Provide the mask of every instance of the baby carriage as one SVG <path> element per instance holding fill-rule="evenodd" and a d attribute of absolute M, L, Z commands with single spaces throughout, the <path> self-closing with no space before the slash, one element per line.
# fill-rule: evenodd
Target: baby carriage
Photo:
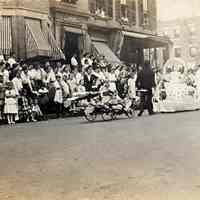
<path fill-rule="evenodd" d="M 100 94 L 99 95 L 99 96 L 94 98 L 86 108 L 85 111 L 85 118 L 90 122 L 96 121 L 97 115 L 100 115 L 104 122 L 105 121 L 113 120 L 117 119 L 117 116 L 125 114 L 129 118 L 131 118 L 135 116 L 135 110 L 133 106 L 132 108 L 132 100 L 128 99 L 123 99 L 125 100 L 119 99 L 112 99 L 113 96 L 115 96 L 115 94 L 112 94 L 110 100 L 106 102 L 101 101 Z"/>
<path fill-rule="evenodd" d="M 108 104 L 105 103 L 101 101 L 101 92 L 96 92 L 96 94 L 92 96 L 88 105 L 85 109 L 84 114 L 85 118 L 90 122 L 94 122 L 97 118 L 98 115 L 100 115 L 103 121 L 107 121 L 112 120 L 112 114 L 111 109 Z"/>

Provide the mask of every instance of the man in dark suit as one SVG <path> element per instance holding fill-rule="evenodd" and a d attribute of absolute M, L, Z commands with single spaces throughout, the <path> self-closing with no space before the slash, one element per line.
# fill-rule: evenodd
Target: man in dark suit
<path fill-rule="evenodd" d="M 86 91 L 93 91 L 93 86 L 95 85 L 97 77 L 92 73 L 93 71 L 92 66 L 89 66 L 86 70 L 85 74 L 84 75 L 84 85 L 86 89 Z"/>
<path fill-rule="evenodd" d="M 141 99 L 139 100 L 141 101 L 140 106 L 140 111 L 138 115 L 139 116 L 141 116 L 143 113 L 145 108 L 147 109 L 150 115 L 152 115 L 154 114 L 153 109 L 153 105 L 152 101 L 153 93 L 152 88 L 153 90 L 156 86 L 155 81 L 155 76 L 151 68 L 150 63 L 149 61 L 145 61 L 143 69 L 139 72 L 136 81 L 136 85 L 137 89 L 141 90 L 140 95 Z"/>

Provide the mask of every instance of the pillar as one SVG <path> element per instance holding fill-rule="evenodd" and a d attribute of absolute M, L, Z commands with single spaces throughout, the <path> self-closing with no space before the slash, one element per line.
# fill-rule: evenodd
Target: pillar
<path fill-rule="evenodd" d="M 26 57 L 26 51 L 25 34 L 25 22 L 24 17 L 20 16 L 13 16 L 12 19 L 12 29 L 13 47 L 13 51 L 16 55 L 18 59 L 25 59 Z"/>

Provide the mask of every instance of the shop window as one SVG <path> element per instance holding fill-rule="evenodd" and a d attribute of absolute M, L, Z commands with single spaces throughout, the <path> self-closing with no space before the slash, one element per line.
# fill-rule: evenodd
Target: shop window
<path fill-rule="evenodd" d="M 181 48 L 177 47 L 179 48 L 176 48 L 174 49 L 174 53 L 175 57 L 181 57 Z"/>
<path fill-rule="evenodd" d="M 197 56 L 198 52 L 198 49 L 195 47 L 190 47 L 189 52 L 190 56 L 193 57 Z"/>

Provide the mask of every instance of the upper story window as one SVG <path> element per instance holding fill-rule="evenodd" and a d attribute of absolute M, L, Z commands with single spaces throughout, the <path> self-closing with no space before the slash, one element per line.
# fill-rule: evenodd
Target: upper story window
<path fill-rule="evenodd" d="M 143 0 L 143 8 L 144 14 L 146 12 L 147 14 L 148 10 L 148 0 Z"/>
<path fill-rule="evenodd" d="M 143 25 L 149 25 L 149 13 L 148 0 L 143 0 Z"/>
<path fill-rule="evenodd" d="M 112 17 L 113 15 L 113 1 L 111 0 L 89 0 L 90 11 L 91 13 L 96 15 L 97 16 L 104 18 L 105 17 Z"/>
<path fill-rule="evenodd" d="M 180 36 L 180 28 L 178 27 L 177 26 L 174 30 L 174 38 L 179 38 Z"/>
<path fill-rule="evenodd" d="M 149 7 L 148 0 L 138 0 L 138 4 L 139 8 L 138 6 L 139 12 L 139 22 L 141 26 L 145 26 L 149 25 L 149 16 L 150 12 L 149 11 Z"/>
<path fill-rule="evenodd" d="M 135 0 L 116 0 L 115 3 L 115 8 L 116 20 L 123 24 L 135 25 L 136 23 L 136 4 Z"/>
<path fill-rule="evenodd" d="M 179 58 L 180 56 L 181 58 L 181 48 L 180 47 L 176 47 L 174 50 L 174 56 Z"/>
<path fill-rule="evenodd" d="M 121 19 L 122 21 L 127 22 L 129 21 L 128 16 L 128 8 L 126 0 L 121 0 L 120 3 L 120 11 Z"/>
<path fill-rule="evenodd" d="M 194 36 L 196 31 L 196 28 L 194 24 L 189 24 L 188 26 L 189 30 L 189 34 L 192 36 Z"/>
<path fill-rule="evenodd" d="M 190 56 L 192 57 L 196 57 L 198 55 L 198 51 L 197 47 L 190 47 L 189 52 Z"/>
<path fill-rule="evenodd" d="M 76 4 L 78 0 L 56 0 L 59 1 L 67 3 Z"/>

